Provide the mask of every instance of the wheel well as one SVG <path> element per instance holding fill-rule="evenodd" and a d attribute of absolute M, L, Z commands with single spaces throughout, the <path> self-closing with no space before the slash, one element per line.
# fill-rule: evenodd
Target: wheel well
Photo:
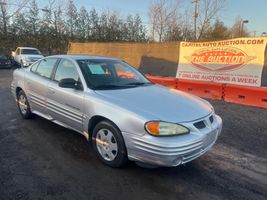
<path fill-rule="evenodd" d="M 94 116 L 89 120 L 88 131 L 88 132 L 90 140 L 92 139 L 92 136 L 93 130 L 98 123 L 105 120 L 105 121 L 109 121 L 111 123 L 119 130 L 120 130 L 118 126 L 112 121 L 107 118 L 106 118 L 102 116 Z"/>
<path fill-rule="evenodd" d="M 23 88 L 17 87 L 16 90 L 16 96 L 17 98 L 19 93 L 22 89 Z"/>

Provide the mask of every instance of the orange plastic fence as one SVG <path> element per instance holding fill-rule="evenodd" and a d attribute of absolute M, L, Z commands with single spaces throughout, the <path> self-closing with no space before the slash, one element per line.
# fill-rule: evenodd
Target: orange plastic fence
<path fill-rule="evenodd" d="M 230 102 L 242 104 L 247 105 L 260 107 L 267 108 L 267 88 L 260 88 L 243 86 L 235 85 L 225 85 L 224 90 L 224 99 L 226 102 Z"/>
<path fill-rule="evenodd" d="M 177 89 L 199 96 L 204 98 L 221 100 L 223 95 L 223 84 L 221 83 L 208 82 L 200 81 L 183 80 L 179 79 L 178 82 Z"/>
<path fill-rule="evenodd" d="M 172 88 L 175 88 L 201 97 L 210 99 L 223 100 L 229 102 L 247 105 L 259 107 L 267 108 L 267 88 L 262 88 L 243 86 L 210 82 L 186 80 L 171 78 L 152 76 L 147 75 L 147 78 L 153 82 L 159 84 Z"/>
<path fill-rule="evenodd" d="M 168 87 L 176 89 L 177 87 L 177 79 L 175 78 L 162 77 L 154 76 L 146 75 L 146 76 L 151 82 L 162 85 Z"/>

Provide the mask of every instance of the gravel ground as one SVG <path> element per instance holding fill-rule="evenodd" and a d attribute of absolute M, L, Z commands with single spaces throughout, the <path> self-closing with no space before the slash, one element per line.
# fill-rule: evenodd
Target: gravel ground
<path fill-rule="evenodd" d="M 227 103 L 220 101 L 212 101 L 216 111 L 223 119 L 224 125 L 222 133 L 217 143 L 208 153 L 188 164 L 174 168 L 167 168 L 145 169 L 131 163 L 123 169 L 112 169 L 99 162 L 84 138 L 74 132 L 59 126 L 39 117 L 31 120 L 22 120 L 10 92 L 11 70 L 0 70 L 0 100 L 1 104 L 0 113 L 0 199 L 40 199 L 97 199 L 101 200 L 108 199 L 154 199 L 177 199 L 199 199 L 240 199 L 244 199 L 267 200 L 267 110 L 258 108 Z"/>

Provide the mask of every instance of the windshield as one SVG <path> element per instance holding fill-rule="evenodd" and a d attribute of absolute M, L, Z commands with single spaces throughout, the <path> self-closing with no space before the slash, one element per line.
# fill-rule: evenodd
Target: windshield
<path fill-rule="evenodd" d="M 41 55 L 40 51 L 36 49 L 21 49 L 21 54 L 26 54 L 37 55 Z"/>
<path fill-rule="evenodd" d="M 2 54 L 0 54 L 0 59 L 7 59 L 6 55 Z"/>
<path fill-rule="evenodd" d="M 97 59 L 95 60 L 79 60 L 77 61 L 83 73 L 88 86 L 89 87 L 96 90 L 113 89 L 120 89 L 132 87 L 145 86 L 153 84 L 148 80 L 137 70 L 126 63 L 118 60 Z"/>

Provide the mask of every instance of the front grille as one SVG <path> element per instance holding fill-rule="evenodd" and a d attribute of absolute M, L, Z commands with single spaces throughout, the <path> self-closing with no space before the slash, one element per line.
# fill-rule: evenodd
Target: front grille
<path fill-rule="evenodd" d="M 205 121 L 200 121 L 195 123 L 194 122 L 194 126 L 199 129 L 202 129 L 206 127 L 205 123 L 203 122 Z"/>

